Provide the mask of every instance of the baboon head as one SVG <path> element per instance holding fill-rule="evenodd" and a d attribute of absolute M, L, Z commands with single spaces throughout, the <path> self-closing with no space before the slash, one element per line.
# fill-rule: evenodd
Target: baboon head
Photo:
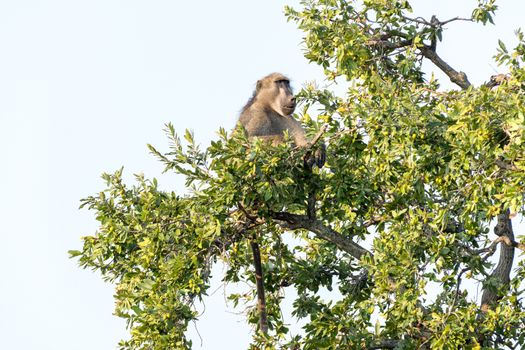
<path fill-rule="evenodd" d="M 296 105 L 296 100 L 291 89 L 289 79 L 280 73 L 272 73 L 257 82 L 256 91 L 256 100 L 261 103 L 265 104 L 281 116 L 286 116 L 290 115 L 294 112 Z"/>

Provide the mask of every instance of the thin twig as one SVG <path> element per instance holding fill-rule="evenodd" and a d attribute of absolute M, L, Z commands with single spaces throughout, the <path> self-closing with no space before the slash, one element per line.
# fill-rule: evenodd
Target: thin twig
<path fill-rule="evenodd" d="M 435 26 L 443 26 L 451 22 L 458 21 L 467 21 L 472 22 L 474 21 L 470 18 L 455 17 L 444 21 L 438 21 L 435 23 L 430 22 L 432 21 L 428 21 L 421 17 L 411 18 L 406 16 L 402 16 L 405 20 L 425 25 L 434 27 Z"/>
<path fill-rule="evenodd" d="M 442 21 L 439 22 L 440 26 L 442 26 L 454 21 L 465 21 L 472 22 L 474 21 L 470 18 L 455 17 L 448 20 Z"/>
<path fill-rule="evenodd" d="M 309 148 L 311 148 L 320 140 L 322 136 L 326 131 L 328 127 L 328 124 L 323 124 L 325 125 L 322 125 L 319 131 L 313 138 L 310 142 L 309 144 Z"/>
<path fill-rule="evenodd" d="M 402 18 L 408 21 L 417 23 L 425 25 L 430 25 L 431 23 L 426 20 L 422 17 L 411 18 L 406 16 L 402 16 Z"/>

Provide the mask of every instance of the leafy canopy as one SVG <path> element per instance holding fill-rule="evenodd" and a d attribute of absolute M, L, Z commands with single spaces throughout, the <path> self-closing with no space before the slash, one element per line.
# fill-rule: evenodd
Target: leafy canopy
<path fill-rule="evenodd" d="M 241 129 L 230 133 L 220 129 L 218 139 L 202 150 L 187 131 L 183 145 L 171 124 L 165 128 L 172 145 L 166 154 L 149 147 L 167 169 L 183 176 L 190 193 L 184 195 L 159 190 L 156 180 L 137 176 L 135 185 L 124 184 L 121 171 L 103 175 L 107 189 L 83 200 L 82 206 L 94 211 L 101 226 L 94 235 L 83 237 L 83 250 L 70 252 L 82 265 L 99 271 L 105 279 L 116 283 L 116 315 L 127 319 L 132 338 L 120 343 L 121 349 L 189 349 L 192 343 L 184 335 L 189 322 L 198 318 L 193 303 L 204 298 L 210 286 L 210 268 L 220 261 L 227 266 L 224 283 L 249 283 L 251 291 L 227 296 L 236 305 L 250 305 L 246 320 L 254 326 L 252 349 L 405 349 L 512 348 L 525 345 L 525 309 L 523 303 L 525 264 L 513 255 L 524 247 L 512 233 L 511 217 L 524 214 L 525 172 L 525 41 L 522 31 L 517 32 L 519 44 L 510 50 L 500 41 L 495 58 L 509 73 L 489 79 L 482 86 L 472 86 L 465 73 L 455 70 L 436 53 L 445 26 L 457 20 L 491 24 L 497 7 L 494 0 L 479 0 L 470 18 L 426 19 L 413 15 L 408 1 L 366 0 L 362 1 L 304 0 L 300 9 L 286 8 L 286 16 L 304 31 L 305 58 L 323 67 L 327 78 L 349 86 L 343 96 L 309 84 L 298 94 L 303 106 L 298 116 L 312 136 L 325 125 L 323 136 L 329 150 L 326 168 L 309 171 L 301 165 L 305 149 L 297 149 L 289 142 L 274 147 L 245 137 Z M 269 333 L 261 332 L 251 242 L 260 246 Z M 281 311 L 284 289 L 294 288 L 298 295 L 293 304 L 293 315 L 305 323 L 303 336 L 291 337 Z M 457 89 L 443 90 L 436 79 L 427 79 L 420 66 L 428 59 L 457 85 Z M 496 239 L 488 229 L 496 222 Z M 482 293 L 468 287 L 479 283 Z"/>

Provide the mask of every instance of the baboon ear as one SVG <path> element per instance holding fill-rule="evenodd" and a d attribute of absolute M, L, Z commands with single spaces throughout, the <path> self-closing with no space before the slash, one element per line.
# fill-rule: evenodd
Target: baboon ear
<path fill-rule="evenodd" d="M 262 87 L 262 80 L 258 80 L 256 84 L 256 92 L 259 92 Z"/>

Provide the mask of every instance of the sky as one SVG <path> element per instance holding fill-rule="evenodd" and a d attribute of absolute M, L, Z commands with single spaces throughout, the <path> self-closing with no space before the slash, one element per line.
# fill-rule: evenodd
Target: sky
<path fill-rule="evenodd" d="M 105 188 L 99 174 L 116 170 L 123 166 L 130 184 L 135 172 L 158 178 L 161 188 L 181 193 L 185 190 L 181 179 L 171 174 L 161 174 L 162 166 L 146 149 L 149 142 L 162 151 L 168 146 L 163 131 L 164 123 L 172 122 L 179 134 L 190 128 L 204 147 L 214 138 L 219 127 L 233 128 L 241 108 L 251 95 L 257 79 L 273 71 L 287 73 L 296 89 L 309 80 L 323 83 L 322 71 L 302 57 L 301 32 L 283 16 L 283 5 L 298 5 L 298 1 L 231 1 L 46 0 L 0 0 L 0 182 L 3 188 L 0 203 L 0 268 L 2 280 L 0 291 L 0 348 L 22 350 L 115 349 L 119 340 L 127 337 L 124 320 L 113 316 L 113 285 L 103 282 L 98 274 L 78 268 L 76 260 L 69 260 L 67 250 L 81 248 L 80 236 L 93 235 L 98 226 L 92 212 L 78 209 L 80 200 Z M 501 8 L 495 18 L 496 26 L 483 27 L 472 23 L 452 23 L 444 34 L 444 43 L 438 47 L 438 53 L 455 68 L 466 72 L 471 82 L 477 85 L 504 71 L 491 61 L 499 38 L 510 44 L 515 43 L 513 31 L 523 25 L 524 1 L 497 1 Z M 207 300 L 202 320 L 188 333 L 195 341 L 195 349 L 245 349 L 250 339 L 243 317 L 225 303 L 220 286 L 220 270 L 215 270 L 216 293 Z M 412 2 L 416 14 L 428 18 L 434 13 L 442 20 L 457 16 L 468 17 L 476 1 L 418 1 Z M 443 87 L 452 87 L 447 78 L 443 78 Z"/>

